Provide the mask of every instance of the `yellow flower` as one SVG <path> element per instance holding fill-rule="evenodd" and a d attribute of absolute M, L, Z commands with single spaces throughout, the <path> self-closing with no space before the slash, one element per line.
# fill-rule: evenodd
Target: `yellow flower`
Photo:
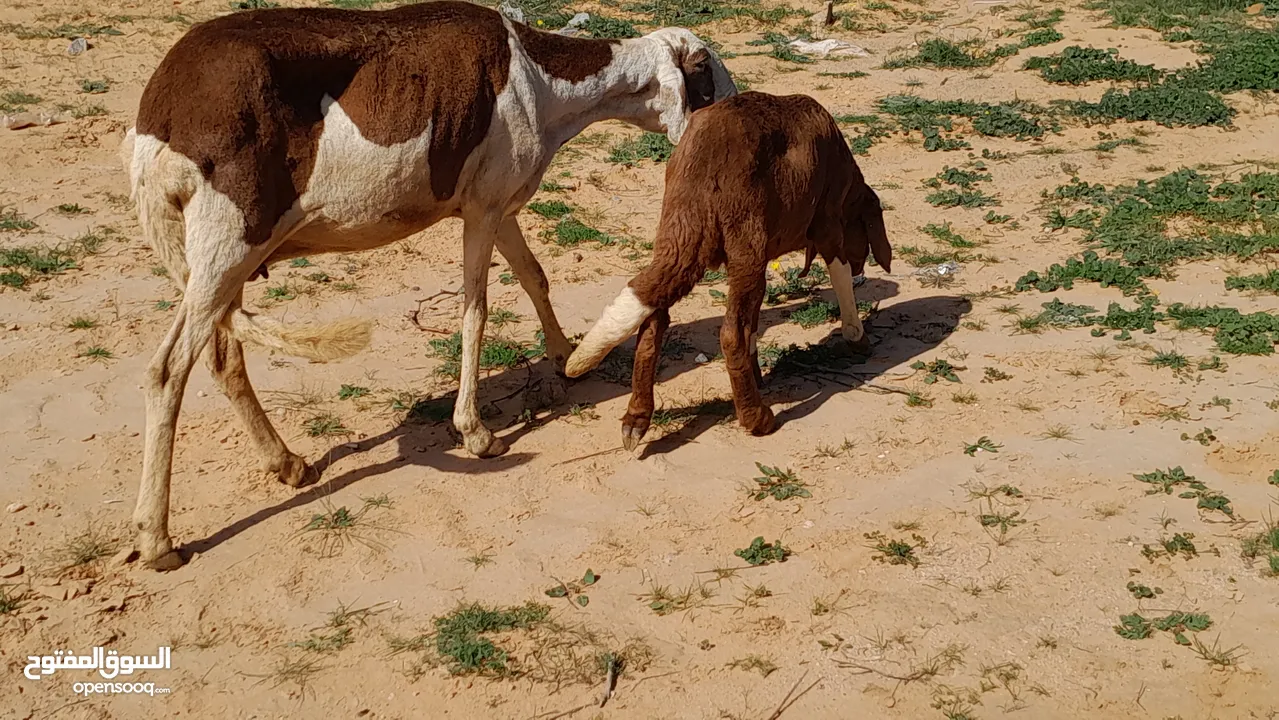
<path fill-rule="evenodd" d="M 775 271 L 781 271 L 781 266 L 780 262 L 773 262 L 771 266 L 771 268 Z"/>
<path fill-rule="evenodd" d="M 538 20 L 537 21 L 537 25 L 541 26 L 542 25 L 544 24 L 544 21 L 540 19 Z"/>

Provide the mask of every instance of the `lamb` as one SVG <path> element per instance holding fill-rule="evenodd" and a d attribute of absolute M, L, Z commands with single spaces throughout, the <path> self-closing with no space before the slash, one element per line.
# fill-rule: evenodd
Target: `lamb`
<path fill-rule="evenodd" d="M 768 261 L 798 250 L 806 251 L 805 275 L 818 254 L 828 265 L 840 308 L 842 337 L 857 353 L 869 353 L 869 345 L 856 308 L 854 276 L 861 276 L 869 253 L 886 272 L 890 271 L 892 251 L 887 238 L 879 198 L 867 184 L 833 118 L 818 102 L 804 95 L 775 96 L 748 91 L 695 112 L 667 167 L 665 193 L 651 265 L 634 277 L 586 335 L 567 363 L 566 375 L 576 378 L 597 365 L 608 353 L 638 329 L 631 400 L 622 422 L 623 445 L 632 451 L 649 429 L 654 409 L 653 390 L 657 360 L 670 319 L 669 308 L 690 293 L 707 269 L 726 265 L 730 290 L 720 335 L 739 423 L 754 435 L 767 435 L 776 428 L 775 414 L 760 399 L 757 336 Z"/>
<path fill-rule="evenodd" d="M 144 89 L 136 124 L 121 146 L 143 234 L 184 294 L 172 326 L 150 363 L 145 385 L 146 425 L 142 479 L 133 519 L 141 561 L 161 571 L 181 565 L 168 528 L 170 480 L 176 422 L 188 374 L 207 345 L 210 368 L 269 468 L 290 486 L 301 486 L 318 476 L 303 458 L 288 449 L 263 412 L 245 372 L 243 340 L 321 362 L 357 353 L 370 341 L 368 323 L 347 319 L 321 326 L 288 326 L 242 309 L 243 284 L 277 262 L 317 253 L 354 251 L 384 246 L 451 216 L 463 218 L 464 272 L 461 379 L 453 420 L 472 456 L 492 457 L 507 449 L 480 420 L 477 398 L 479 358 L 485 320 L 487 275 L 494 245 L 510 264 L 536 307 L 551 360 L 561 365 L 572 351 L 551 307 L 547 279 L 515 222 L 558 148 L 593 122 L 616 118 L 679 142 L 692 111 L 737 93 L 732 79 L 715 53 L 687 29 L 667 28 L 627 41 L 584 39 L 540 32 L 478 5 L 440 0 L 376 12 L 329 9 L 270 9 L 235 13 L 194 26 L 169 50 Z"/>

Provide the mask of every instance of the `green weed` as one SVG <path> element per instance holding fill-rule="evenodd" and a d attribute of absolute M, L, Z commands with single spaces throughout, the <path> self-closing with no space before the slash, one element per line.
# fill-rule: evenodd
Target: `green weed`
<path fill-rule="evenodd" d="M 964 445 L 964 454 L 973 457 L 979 452 L 997 453 L 1004 446 L 994 443 L 988 436 L 983 436 L 975 443 Z"/>
<path fill-rule="evenodd" d="M 635 165 L 641 160 L 648 159 L 658 163 L 666 162 L 670 157 L 674 148 L 665 134 L 647 132 L 637 138 L 625 141 L 613 147 L 605 161 L 616 164 Z"/>
<path fill-rule="evenodd" d="M 757 490 L 751 490 L 755 500 L 760 501 L 770 496 L 778 501 L 782 501 L 793 498 L 811 498 L 811 493 L 807 488 L 807 484 L 797 476 L 789 469 L 783 470 L 778 467 L 769 467 L 756 462 L 757 467 L 762 476 L 753 478 L 754 482 L 759 486 Z"/>
<path fill-rule="evenodd" d="M 559 219 L 571 213 L 574 209 L 571 205 L 559 200 L 551 201 L 535 201 L 527 203 L 525 207 L 531 212 L 535 213 L 549 219 Z"/>
<path fill-rule="evenodd" d="M 767 544 L 762 536 L 754 539 L 748 547 L 736 550 L 734 554 L 752 566 L 759 566 L 779 562 L 784 562 L 793 553 L 782 545 L 780 540 Z"/>
<path fill-rule="evenodd" d="M 1081 85 L 1103 80 L 1116 81 L 1153 81 L 1162 77 L 1163 72 L 1152 65 L 1145 65 L 1119 58 L 1116 48 L 1103 50 L 1089 47 L 1071 46 L 1053 55 L 1031 58 L 1023 65 L 1023 69 L 1039 71 L 1045 81 L 1058 84 Z"/>
<path fill-rule="evenodd" d="M 508 650 L 498 647 L 486 635 L 529 629 L 547 620 L 550 610 L 546 605 L 530 602 L 522 606 L 507 608 L 487 607 L 478 603 L 461 605 L 450 613 L 435 619 L 435 650 L 453 675 L 477 675 L 507 677 L 518 673 Z"/>
<path fill-rule="evenodd" d="M 864 533 L 864 538 L 871 542 L 869 546 L 877 554 L 872 556 L 875 561 L 895 565 L 909 565 L 913 568 L 918 568 L 920 561 L 915 550 L 928 546 L 926 539 L 917 534 L 912 534 L 911 539 L 914 543 L 899 539 L 889 539 L 882 532 Z"/>

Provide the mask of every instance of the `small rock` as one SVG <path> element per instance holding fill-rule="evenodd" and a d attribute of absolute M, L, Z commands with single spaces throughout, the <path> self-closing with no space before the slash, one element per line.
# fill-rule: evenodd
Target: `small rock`
<path fill-rule="evenodd" d="M 35 592 L 42 596 L 53 600 L 62 601 L 67 600 L 70 596 L 71 588 L 55 583 L 51 584 L 47 583 L 43 583 L 34 587 Z"/>
<path fill-rule="evenodd" d="M 703 353 L 699 353 L 695 358 L 695 362 L 701 364 L 705 364 L 710 361 L 709 357 Z"/>
<path fill-rule="evenodd" d="M 104 601 L 99 607 L 99 612 L 116 612 L 125 610 L 126 595 L 122 592 L 116 595 L 111 597 Z"/>
<path fill-rule="evenodd" d="M 88 44 L 86 38 L 76 38 L 69 44 L 66 51 L 68 55 L 75 56 L 84 53 L 88 48 Z"/>
<path fill-rule="evenodd" d="M 198 397 L 202 398 L 207 397 L 207 393 L 205 391 L 201 390 L 196 393 Z"/>
<path fill-rule="evenodd" d="M 18 576 L 22 574 L 24 570 L 23 566 L 18 563 L 11 563 L 1 566 L 0 567 L 0 578 L 10 578 Z"/>
<path fill-rule="evenodd" d="M 94 440 L 96 436 L 96 434 L 90 434 L 82 439 L 82 442 L 88 442 Z"/>
<path fill-rule="evenodd" d="M 21 511 L 27 507 L 26 505 L 20 502 L 14 502 L 6 506 L 6 511 L 10 513 L 16 513 Z"/>
<path fill-rule="evenodd" d="M 577 262 L 582 262 L 584 258 L 584 256 L 580 253 L 574 253 L 574 261 Z"/>
<path fill-rule="evenodd" d="M 131 548 L 124 548 L 113 555 L 108 564 L 114 566 L 122 566 L 134 560 L 137 556 L 137 552 Z"/>
<path fill-rule="evenodd" d="M 814 526 L 814 522 L 810 520 L 803 522 L 803 527 L 807 528 L 811 528 Z"/>
<path fill-rule="evenodd" d="M 67 599 L 73 599 L 80 596 L 88 594 L 93 585 L 93 580 L 64 580 L 62 586 L 66 589 Z"/>

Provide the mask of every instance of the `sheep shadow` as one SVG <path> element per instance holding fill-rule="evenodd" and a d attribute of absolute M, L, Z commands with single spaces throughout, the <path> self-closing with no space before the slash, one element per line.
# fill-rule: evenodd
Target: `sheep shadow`
<path fill-rule="evenodd" d="M 633 338 L 584 378 L 572 382 L 561 378 L 547 360 L 480 378 L 480 394 L 484 419 L 512 449 L 498 458 L 476 459 L 451 450 L 458 446 L 456 432 L 449 421 L 457 391 L 415 404 L 397 426 L 375 436 L 335 445 L 314 465 L 322 477 L 318 483 L 277 504 L 262 508 L 182 548 L 185 554 L 204 553 L 275 516 L 312 503 L 363 480 L 409 466 L 429 467 L 438 471 L 475 474 L 507 471 L 532 461 L 537 455 L 519 451 L 520 440 L 540 427 L 591 406 L 630 394 L 630 361 Z M 971 307 L 968 301 L 952 295 L 909 300 L 873 313 L 866 326 L 875 345 L 870 364 L 857 368 L 858 378 L 873 379 L 876 368 L 887 369 L 933 349 L 948 337 Z M 803 400 L 778 415 L 780 422 L 791 422 L 812 413 L 830 396 L 854 386 L 845 377 L 818 371 L 811 375 L 800 373 L 781 378 L 768 373 L 763 389 L 767 403 Z M 699 366 L 696 354 L 716 355 L 722 315 L 671 327 L 658 378 L 659 384 Z M 734 418 L 731 400 L 697 407 L 680 428 L 644 445 L 643 454 L 667 452 L 691 441 L 717 423 Z M 364 453 L 392 441 L 399 444 L 394 458 L 348 470 L 335 477 L 325 477 L 333 466 L 347 457 Z M 875 302 L 896 295 L 897 285 L 892 281 L 869 279 L 858 291 L 858 298 Z M 784 322 L 802 303 L 763 308 L 760 317 L 760 332 Z"/>

